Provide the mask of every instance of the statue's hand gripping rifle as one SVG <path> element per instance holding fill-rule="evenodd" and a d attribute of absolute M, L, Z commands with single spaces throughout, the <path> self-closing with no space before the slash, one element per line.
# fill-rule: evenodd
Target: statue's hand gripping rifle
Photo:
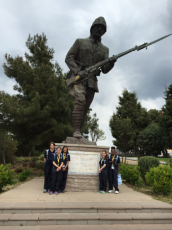
<path fill-rule="evenodd" d="M 166 38 L 172 34 L 169 34 L 169 35 L 162 37 L 154 41 L 149 43 L 145 43 L 139 46 L 136 46 L 133 48 L 113 56 L 109 58 L 104 60 L 104 61 L 99 62 L 96 64 L 90 67 L 89 67 L 82 71 L 79 71 L 79 74 L 76 76 L 72 77 L 69 79 L 67 79 L 67 85 L 70 86 L 72 84 L 76 84 L 81 83 L 87 80 L 93 76 L 97 75 L 98 76 L 102 70 L 103 66 L 104 66 L 110 62 L 114 62 L 119 58 L 127 54 L 137 50 L 137 51 L 141 50 L 145 48 L 147 49 L 147 47 L 161 40 Z"/>

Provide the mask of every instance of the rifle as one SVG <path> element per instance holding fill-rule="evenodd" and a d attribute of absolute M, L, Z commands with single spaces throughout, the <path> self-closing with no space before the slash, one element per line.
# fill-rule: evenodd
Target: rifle
<path fill-rule="evenodd" d="M 147 47 L 168 37 L 169 36 L 171 36 L 172 34 L 168 34 L 170 35 L 167 35 L 151 42 L 149 43 L 145 43 L 139 46 L 135 46 L 135 47 L 123 52 L 106 59 L 90 67 L 89 67 L 82 71 L 80 71 L 79 75 L 71 77 L 71 78 L 66 80 L 67 84 L 67 86 L 69 86 L 73 84 L 76 84 L 81 83 L 96 75 L 98 73 L 99 76 L 101 71 L 102 71 L 101 68 L 110 62 L 114 62 L 119 58 L 127 54 L 137 50 L 138 51 L 139 51 L 145 48 L 147 49 Z"/>

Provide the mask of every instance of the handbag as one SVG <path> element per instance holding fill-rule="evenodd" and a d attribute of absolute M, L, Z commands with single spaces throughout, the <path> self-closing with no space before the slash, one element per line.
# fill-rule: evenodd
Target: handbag
<path fill-rule="evenodd" d="M 121 174 L 118 174 L 118 185 L 121 185 L 122 183 L 122 181 Z"/>

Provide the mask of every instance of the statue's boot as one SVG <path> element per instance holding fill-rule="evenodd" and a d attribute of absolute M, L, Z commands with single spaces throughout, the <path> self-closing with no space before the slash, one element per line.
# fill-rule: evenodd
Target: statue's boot
<path fill-rule="evenodd" d="M 78 138 L 82 138 L 81 131 L 81 124 L 83 119 L 84 111 L 84 106 L 79 104 L 75 104 L 75 106 L 72 114 L 73 120 L 73 137 Z"/>

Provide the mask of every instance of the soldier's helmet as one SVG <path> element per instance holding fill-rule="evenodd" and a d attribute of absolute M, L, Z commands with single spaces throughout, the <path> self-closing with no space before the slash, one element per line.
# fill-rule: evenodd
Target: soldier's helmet
<path fill-rule="evenodd" d="M 100 24 L 104 26 L 105 28 L 105 33 L 107 30 L 107 25 L 105 20 L 104 17 L 101 16 L 96 19 L 95 20 L 92 25 L 90 29 L 90 34 L 92 29 L 92 27 L 95 25 L 99 25 L 97 24 L 101 25 Z"/>

